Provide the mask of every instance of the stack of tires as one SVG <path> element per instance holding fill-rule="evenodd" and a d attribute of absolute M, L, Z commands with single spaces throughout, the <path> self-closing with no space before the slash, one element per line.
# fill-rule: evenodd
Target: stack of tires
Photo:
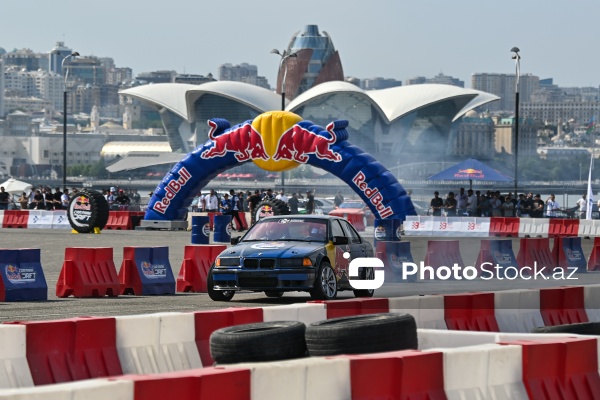
<path fill-rule="evenodd" d="M 401 350 L 418 348 L 417 329 L 415 319 L 409 314 L 382 313 L 338 318 L 316 322 L 307 326 L 299 321 L 278 321 L 238 325 L 217 330 L 210 336 L 210 347 L 211 355 L 216 364 L 229 364 L 233 363 L 274 361 L 292 359 L 310 356 L 330 356 L 344 354 L 362 354 Z"/>

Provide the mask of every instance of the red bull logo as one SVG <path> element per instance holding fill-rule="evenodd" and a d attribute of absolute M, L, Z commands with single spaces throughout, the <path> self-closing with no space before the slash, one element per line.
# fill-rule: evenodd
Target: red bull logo
<path fill-rule="evenodd" d="M 383 203 L 383 197 L 378 188 L 371 188 L 366 181 L 366 178 L 363 172 L 359 172 L 353 177 L 352 181 L 360 191 L 362 191 L 372 205 L 374 205 L 381 219 L 385 219 L 385 218 L 393 215 L 393 211 L 391 207 L 387 206 L 387 208 Z"/>
<path fill-rule="evenodd" d="M 84 210 L 89 211 L 91 208 L 90 201 L 89 203 L 89 198 L 86 196 L 79 196 L 76 200 L 73 205 L 73 209 L 78 210 Z"/>
<path fill-rule="evenodd" d="M 477 170 L 472 168 L 468 168 L 466 169 L 460 170 L 456 173 L 453 175 L 457 178 L 478 178 L 480 179 L 485 177 L 482 170 Z"/>
<path fill-rule="evenodd" d="M 165 193 L 164 197 L 160 200 L 154 203 L 153 210 L 158 212 L 164 214 L 169 206 L 172 200 L 186 183 L 189 181 L 192 175 L 189 173 L 185 167 L 181 167 L 178 172 L 179 178 L 175 179 L 171 179 L 165 187 Z"/>
<path fill-rule="evenodd" d="M 261 134 L 255 130 L 251 123 L 247 122 L 228 131 L 222 132 L 222 128 L 215 121 L 209 120 L 208 123 L 210 127 L 208 135 L 213 142 L 213 147 L 205 151 L 201 155 L 202 158 L 207 159 L 224 156 L 227 152 L 232 152 L 237 160 L 241 162 L 256 159 L 268 160 L 269 158 L 265 150 Z"/>
<path fill-rule="evenodd" d="M 21 279 L 19 268 L 13 265 L 9 264 L 5 266 L 5 271 L 7 278 L 11 281 L 17 281 Z"/>
<path fill-rule="evenodd" d="M 300 163 L 306 163 L 308 160 L 308 155 L 313 154 L 318 158 L 338 162 L 342 159 L 341 155 L 331 150 L 330 146 L 337 141 L 337 136 L 333 128 L 334 124 L 328 124 L 327 131 L 330 137 L 328 138 L 297 125 L 295 125 L 290 129 L 283 133 L 279 139 L 273 159 L 277 161 L 282 160 L 293 160 Z"/>

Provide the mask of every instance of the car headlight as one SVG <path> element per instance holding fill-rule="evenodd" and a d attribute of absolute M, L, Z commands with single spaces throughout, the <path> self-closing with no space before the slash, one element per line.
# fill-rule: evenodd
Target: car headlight
<path fill-rule="evenodd" d="M 225 258 L 217 258 L 215 261 L 215 266 L 219 267 L 232 266 L 240 266 L 240 258 L 238 257 L 227 257 Z"/>
<path fill-rule="evenodd" d="M 283 268 L 304 267 L 313 267 L 311 259 L 306 257 L 307 258 L 297 258 L 281 259 L 280 262 L 280 267 Z"/>

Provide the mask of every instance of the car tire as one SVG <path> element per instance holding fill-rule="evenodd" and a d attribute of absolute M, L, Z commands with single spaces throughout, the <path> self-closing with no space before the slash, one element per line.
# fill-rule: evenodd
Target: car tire
<path fill-rule="evenodd" d="M 587 335 L 600 335 L 600 322 L 587 322 L 585 323 L 581 323 L 558 325 L 554 326 L 538 327 L 533 329 L 531 333 L 565 333 Z"/>
<path fill-rule="evenodd" d="M 212 269 L 211 269 L 208 276 L 207 281 L 207 290 L 210 298 L 214 301 L 222 301 L 229 302 L 234 296 L 236 292 L 232 290 L 230 291 L 214 290 L 214 286 Z"/>
<path fill-rule="evenodd" d="M 330 264 L 326 262 L 322 262 L 320 267 L 316 275 L 313 288 L 310 292 L 311 297 L 316 300 L 333 300 L 337 295 L 338 288 L 337 287 L 337 279 L 334 271 Z"/>
<path fill-rule="evenodd" d="M 353 290 L 355 297 L 360 298 L 369 297 L 373 297 L 375 290 L 373 289 L 355 289 L 357 290 Z M 374 269 L 372 268 L 363 268 L 363 270 L 361 274 L 361 279 L 365 280 L 366 279 L 374 279 Z"/>
<path fill-rule="evenodd" d="M 267 322 L 238 325 L 219 329 L 212 333 L 209 340 L 211 356 L 216 364 L 228 364 L 246 362 L 260 362 L 293 359 L 306 356 L 306 343 L 304 338 L 306 327 L 303 323 L 296 321 L 271 321 Z"/>
<path fill-rule="evenodd" d="M 344 354 L 361 354 L 413 349 L 418 349 L 417 327 L 415 320 L 412 315 L 404 314 L 381 313 L 383 314 L 369 314 L 331 319 L 313 323 L 307 326 L 305 335 L 308 352 L 310 356 L 328 356 Z"/>
<path fill-rule="evenodd" d="M 264 291 L 265 295 L 270 298 L 280 298 L 283 296 L 284 292 L 282 291 Z"/>
<path fill-rule="evenodd" d="M 81 192 L 70 200 L 67 210 L 67 217 L 72 228 L 79 233 L 89 233 L 94 232 L 96 228 L 102 230 L 107 224 L 109 216 L 109 206 L 107 201 L 101 193 L 93 190 L 86 190 Z M 81 220 L 77 217 L 83 212 L 88 213 L 87 221 Z M 86 209 L 81 210 L 81 204 L 88 204 Z M 81 203 L 82 198 L 84 203 Z"/>
<path fill-rule="evenodd" d="M 283 215 L 289 215 L 290 213 L 289 207 L 286 202 L 280 200 L 274 199 L 264 200 L 259 203 L 256 208 L 255 217 L 256 221 L 268 216 Z M 265 210 L 271 210 L 267 212 Z"/>

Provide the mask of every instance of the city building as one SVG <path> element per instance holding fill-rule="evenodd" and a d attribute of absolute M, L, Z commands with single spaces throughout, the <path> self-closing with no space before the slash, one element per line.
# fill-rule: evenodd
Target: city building
<path fill-rule="evenodd" d="M 212 74 L 210 73 L 206 76 L 194 74 L 179 74 L 175 76 L 174 81 L 176 83 L 182 83 L 198 85 L 201 84 L 215 81 Z"/>
<path fill-rule="evenodd" d="M 335 49 L 332 40 L 324 30 L 320 35 L 317 25 L 306 25 L 303 30 L 296 33 L 290 42 L 286 50 L 286 54 L 296 54 L 296 57 L 289 57 L 280 65 L 276 87 L 277 93 L 281 94 L 283 76 L 285 75 L 285 97 L 290 100 L 312 88 L 322 83 L 332 81 L 344 81 L 343 69 L 339 54 Z"/>
<path fill-rule="evenodd" d="M 219 68 L 219 80 L 224 81 L 233 81 L 242 82 L 255 85 L 267 89 L 271 89 L 266 78 L 258 75 L 258 70 L 257 66 L 244 63 L 237 65 L 227 63 L 221 65 Z"/>
<path fill-rule="evenodd" d="M 175 77 L 177 74 L 177 72 L 172 70 L 169 71 L 165 70 L 160 71 L 144 72 L 139 74 L 135 79 L 143 84 L 169 83 L 174 82 Z"/>
<path fill-rule="evenodd" d="M 514 133 L 514 117 L 507 118 L 493 117 L 495 126 L 495 149 L 497 153 L 514 154 L 515 150 Z M 541 125 L 531 118 L 519 118 L 519 156 L 532 156 L 537 155 L 537 133 Z"/>
<path fill-rule="evenodd" d="M 482 160 L 488 160 L 493 158 L 496 152 L 495 143 L 495 136 L 496 134 L 494 122 L 490 117 L 481 116 L 473 110 L 466 113 L 465 117 L 461 118 L 457 121 L 456 126 L 451 132 L 449 141 L 450 155 L 465 159 L 470 157 Z"/>
<path fill-rule="evenodd" d="M 378 77 L 370 78 L 364 79 L 360 81 L 360 87 L 365 90 L 377 90 L 390 88 L 395 87 L 402 86 L 402 82 L 394 79 L 389 79 Z"/>
<path fill-rule="evenodd" d="M 464 87 L 464 81 L 461 81 L 460 79 L 445 75 L 443 73 L 439 73 L 438 75 L 432 78 L 420 77 L 422 76 L 411 78 L 406 80 L 405 84 L 407 85 L 422 84 L 426 83 L 439 84 L 444 84 L 456 86 L 460 87 Z"/>
<path fill-rule="evenodd" d="M 493 94 L 499 97 L 500 101 L 485 105 L 487 111 L 509 111 L 514 112 L 515 108 L 515 104 L 516 74 L 474 73 L 471 77 L 471 89 L 478 90 Z M 532 94 L 540 88 L 539 77 L 529 74 L 524 74 L 520 76 L 520 103 L 528 102 Z"/>
<path fill-rule="evenodd" d="M 5 88 L 4 67 L 2 55 L 6 52 L 5 51 L 4 49 L 0 47 L 0 119 L 1 119 L 5 116 L 4 108 Z"/>

